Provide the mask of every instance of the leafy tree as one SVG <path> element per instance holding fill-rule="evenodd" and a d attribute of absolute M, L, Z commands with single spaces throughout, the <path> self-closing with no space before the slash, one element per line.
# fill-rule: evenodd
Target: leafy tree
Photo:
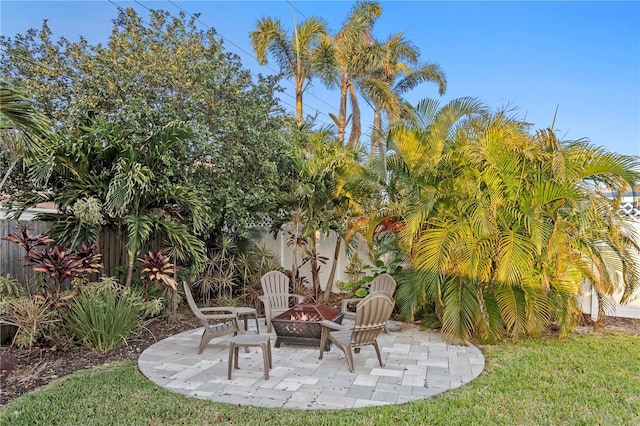
<path fill-rule="evenodd" d="M 315 62 L 319 53 L 320 41 L 326 34 L 326 23 L 322 19 L 315 17 L 310 17 L 301 22 L 294 30 L 293 34 L 290 38 L 287 31 L 282 25 L 279 19 L 269 18 L 262 18 L 257 21 L 255 28 L 250 34 L 253 49 L 256 53 L 258 62 L 263 65 L 268 64 L 267 53 L 272 55 L 285 76 L 293 78 L 295 85 L 296 111 L 296 119 L 300 125 L 303 121 L 303 95 L 315 73 Z"/>
<path fill-rule="evenodd" d="M 47 122 L 44 116 L 38 112 L 24 94 L 20 93 L 3 81 L 0 81 L 0 145 L 3 149 L 3 156 L 8 163 L 0 184 L 0 192 L 14 169 L 23 158 L 28 162 L 39 161 L 43 155 L 49 131 Z"/>
<path fill-rule="evenodd" d="M 174 152 L 194 136 L 188 127 L 180 122 L 153 131 L 151 135 L 143 138 L 122 131 L 115 125 L 100 121 L 92 128 L 84 128 L 76 138 L 59 139 L 53 154 L 53 171 L 49 180 L 50 190 L 42 195 L 36 194 L 29 200 L 31 205 L 38 201 L 53 201 L 62 213 L 58 215 L 43 215 L 42 218 L 55 219 L 55 223 L 50 232 L 56 239 L 68 246 L 79 240 L 78 235 L 83 234 L 81 240 L 95 240 L 97 232 L 103 224 L 113 228 L 124 237 L 119 240 L 126 244 L 127 258 L 127 272 L 126 285 L 130 286 L 135 260 L 154 235 L 163 236 L 180 260 L 198 263 L 205 254 L 204 243 L 195 235 L 204 229 L 205 206 L 197 190 L 173 182 L 165 173 L 174 160 Z M 95 199 L 102 210 L 103 222 L 84 223 L 77 213 L 78 200 Z"/>
<path fill-rule="evenodd" d="M 330 141 L 328 133 L 320 131 L 311 132 L 303 126 L 294 136 L 298 142 L 297 146 L 290 154 L 296 172 L 294 190 L 281 196 L 281 211 L 290 212 L 273 222 L 272 230 L 279 230 L 281 226 L 288 223 L 293 227 L 292 243 L 295 251 L 301 240 L 308 241 L 305 260 L 311 262 L 312 279 L 317 301 L 321 290 L 319 273 L 320 263 L 325 263 L 327 259 L 317 253 L 317 238 L 320 233 L 327 235 L 332 231 L 336 231 L 338 235 L 334 257 L 326 295 L 330 294 L 337 259 L 350 219 L 350 195 L 345 186 L 347 175 L 358 167 L 358 151 L 344 147 L 340 141 Z M 297 276 L 297 271 L 293 270 L 293 277 Z"/>
<path fill-rule="evenodd" d="M 45 20 L 40 30 L 31 30 L 14 38 L 0 37 L 3 48 L 0 67 L 7 80 L 34 100 L 34 106 L 56 126 L 59 134 L 74 134 L 81 126 L 90 126 L 94 119 L 102 119 L 141 139 L 176 120 L 187 123 L 198 135 L 173 149 L 171 161 L 164 165 L 163 175 L 172 183 L 186 184 L 201 191 L 208 216 L 203 236 L 219 233 L 224 228 L 247 228 L 255 212 L 267 211 L 275 202 L 276 195 L 288 185 L 284 151 L 289 142 L 282 137 L 283 118 L 273 91 L 278 90 L 276 78 L 260 78 L 254 84 L 251 74 L 242 68 L 238 57 L 225 51 L 214 30 L 200 31 L 195 26 L 196 15 L 188 21 L 183 14 L 173 17 L 163 11 L 152 11 L 148 25 L 131 9 L 119 12 L 107 45 L 92 46 L 84 39 L 74 43 L 62 38 L 55 42 Z"/>

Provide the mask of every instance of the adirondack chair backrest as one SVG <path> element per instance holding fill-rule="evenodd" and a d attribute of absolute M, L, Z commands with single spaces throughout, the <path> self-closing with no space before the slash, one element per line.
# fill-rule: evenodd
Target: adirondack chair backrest
<path fill-rule="evenodd" d="M 378 292 L 382 292 L 392 297 L 395 292 L 397 284 L 394 278 L 388 274 L 384 273 L 375 277 L 370 284 L 370 293 Z"/>
<path fill-rule="evenodd" d="M 284 273 L 277 271 L 271 271 L 261 277 L 261 284 L 264 298 L 269 304 L 270 309 L 276 311 L 285 310 L 289 309 L 289 301 L 290 297 L 289 286 L 289 278 Z"/>
<path fill-rule="evenodd" d="M 389 319 L 392 313 L 395 303 L 394 299 L 390 296 L 381 292 L 377 292 L 367 295 L 356 307 L 356 313 L 355 324 L 351 336 L 351 347 L 355 348 L 373 344 Z"/>

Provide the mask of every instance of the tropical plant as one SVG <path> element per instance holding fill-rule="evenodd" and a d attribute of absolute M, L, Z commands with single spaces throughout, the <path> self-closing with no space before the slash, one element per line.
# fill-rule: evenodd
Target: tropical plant
<path fill-rule="evenodd" d="M 10 274 L 5 275 L 7 276 L 0 276 L 0 299 L 11 298 L 17 298 L 21 297 L 24 293 L 24 289 L 18 280 L 12 278 Z"/>
<path fill-rule="evenodd" d="M 32 235 L 27 224 L 20 224 L 17 232 L 13 234 L 9 234 L 5 237 L 3 239 L 17 244 L 25 250 L 25 259 L 28 259 L 30 255 L 36 248 L 47 244 L 54 241 L 50 237 L 43 233 L 36 235 Z"/>
<path fill-rule="evenodd" d="M 57 285 L 57 293 L 61 292 L 62 283 L 66 280 L 80 277 L 84 271 L 82 269 L 82 262 L 74 252 L 66 252 L 58 245 L 51 248 L 45 248 L 42 250 L 36 250 L 32 251 L 29 257 L 32 263 L 34 264 L 33 269 L 36 272 L 41 272 L 46 274 L 50 277 L 54 279 Z"/>
<path fill-rule="evenodd" d="M 428 303 L 435 303 L 445 334 L 465 340 L 473 337 L 490 340 L 538 333 L 553 324 L 557 324 L 565 336 L 576 323 L 579 312 L 577 301 L 583 277 L 589 279 L 605 294 L 610 295 L 614 289 L 624 289 L 629 295 L 637 290 L 637 266 L 638 240 L 614 209 L 622 194 L 637 187 L 640 177 L 637 158 L 610 153 L 584 142 L 559 142 L 551 130 L 529 135 L 527 125 L 501 112 L 487 116 L 477 116 L 454 132 L 431 129 L 438 121 L 431 122 L 416 134 L 415 128 L 398 127 L 393 134 L 396 158 L 404 161 L 403 200 L 394 211 L 402 217 L 402 236 L 414 269 L 412 276 L 398 291 L 403 312 L 410 316 Z M 449 136 L 440 143 L 428 137 L 438 133 Z M 619 278 L 612 273 L 618 266 L 624 272 Z"/>
<path fill-rule="evenodd" d="M 38 216 L 43 219 L 57 219 L 60 226 L 53 226 L 49 232 L 68 247 L 76 241 L 81 227 L 88 227 L 94 231 L 85 233 L 84 237 L 96 236 L 102 222 L 116 230 L 127 250 L 127 273 L 125 285 L 130 286 L 136 258 L 154 236 L 164 237 L 173 251 L 171 255 L 181 261 L 190 261 L 197 265 L 204 253 L 204 243 L 194 235 L 204 229 L 205 208 L 198 192 L 183 185 L 171 182 L 162 171 L 173 162 L 172 151 L 193 135 L 189 128 L 182 123 L 176 123 L 151 131 L 149 135 L 140 136 L 123 131 L 113 124 L 98 121 L 93 128 L 85 127 L 76 139 L 61 142 L 56 148 L 54 158 L 54 171 L 50 179 L 51 191 L 47 193 L 46 200 L 55 202 L 61 214 Z M 78 207 L 78 201 L 87 202 L 94 198 L 92 209 L 101 208 L 100 214 L 92 213 L 91 223 L 86 222 L 87 212 L 70 210 L 71 205 Z M 32 199 L 31 204 L 39 200 Z"/>
<path fill-rule="evenodd" d="M 45 117 L 37 111 L 25 95 L 16 90 L 4 81 L 0 81 L 0 145 L 8 157 L 8 166 L 0 182 L 0 191 L 1 191 L 15 166 L 24 158 L 26 162 L 41 161 L 45 155 L 44 146 L 46 145 L 49 132 L 47 121 Z"/>
<path fill-rule="evenodd" d="M 172 289 L 177 291 L 177 283 L 172 275 L 175 275 L 175 267 L 170 261 L 168 257 L 164 256 L 161 250 L 156 252 L 150 252 L 142 258 L 138 259 L 143 263 L 144 267 L 141 271 L 141 279 L 148 281 L 154 281 L 161 282 Z"/>
<path fill-rule="evenodd" d="M 55 343 L 54 337 L 57 333 L 62 321 L 57 310 L 53 306 L 50 301 L 39 298 L 22 298 L 10 301 L 8 310 L 3 317 L 2 322 L 17 327 L 17 331 L 12 344 L 20 348 L 30 348 L 38 342 L 42 341 Z"/>
<path fill-rule="evenodd" d="M 390 36 L 384 43 L 377 42 L 373 48 L 377 57 L 366 73 L 358 82 L 358 86 L 366 99 L 372 102 L 374 106 L 374 113 L 370 152 L 371 156 L 378 155 L 385 156 L 385 148 L 380 144 L 383 140 L 382 131 L 382 114 L 384 111 L 390 121 L 399 119 L 402 113 L 403 105 L 402 95 L 424 82 L 433 82 L 438 84 L 440 96 L 445 93 L 447 84 L 446 76 L 438 64 L 434 63 L 418 64 L 419 54 L 419 49 L 401 34 Z"/>
<path fill-rule="evenodd" d="M 348 142 L 349 146 L 358 149 L 361 130 L 360 115 L 357 95 L 352 83 L 354 78 L 362 75 L 371 64 L 372 59 L 370 47 L 374 41 L 371 34 L 375 21 L 382 14 L 382 9 L 379 3 L 374 1 L 359 1 L 351 10 L 342 27 L 335 36 L 323 40 L 318 61 L 317 70 L 326 85 L 330 88 L 339 87 L 340 91 L 339 115 L 329 114 L 336 125 L 338 130 L 338 140 L 343 144 L 345 136 L 345 130 L 350 119 L 352 120 L 352 129 Z M 347 117 L 347 99 L 348 95 L 351 102 L 352 110 L 352 116 Z"/>
<path fill-rule="evenodd" d="M 282 196 L 280 202 L 280 210 L 289 213 L 274 220 L 271 231 L 276 234 L 286 223 L 293 228 L 287 244 L 294 247 L 294 261 L 293 278 L 297 277 L 298 266 L 295 254 L 299 248 L 303 248 L 302 263 L 310 263 L 313 287 L 317 297 L 321 291 L 319 272 L 320 264 L 329 260 L 317 252 L 317 240 L 320 234 L 326 235 L 333 231 L 337 231 L 338 236 L 333 262 L 336 264 L 342 237 L 346 232 L 352 213 L 349 209 L 353 202 L 344 187 L 345 176 L 358 167 L 358 152 L 342 145 L 339 141 L 330 141 L 327 134 L 320 132 L 312 132 L 303 129 L 297 134 L 298 146 L 289 155 L 295 167 L 297 183 L 291 193 Z M 328 285 L 332 285 L 335 270 L 333 266 Z"/>
<path fill-rule="evenodd" d="M 177 321 L 177 315 L 178 300 L 177 289 L 178 285 L 175 278 L 177 275 L 175 265 L 171 263 L 169 257 L 165 256 L 160 249 L 158 252 L 151 252 L 138 260 L 142 262 L 143 268 L 140 273 L 142 281 L 144 282 L 144 289 L 145 301 L 149 302 L 149 283 L 163 283 L 168 296 L 165 292 L 165 298 L 169 300 L 170 309 L 169 310 L 169 316 L 172 321 Z"/>
<path fill-rule="evenodd" d="M 237 300 L 241 297 L 247 305 L 259 307 L 261 304 L 258 299 L 262 292 L 260 282 L 260 277 L 269 271 L 280 268 L 279 262 L 269 247 L 263 243 L 259 244 L 255 243 L 262 235 L 261 231 L 252 230 L 247 233 L 221 235 L 211 246 L 209 258 L 202 272 L 198 273 L 195 283 L 205 304 L 209 306 L 211 299 L 215 299 L 217 305 L 222 306 L 221 301 L 226 300 Z"/>
<path fill-rule="evenodd" d="M 31 254 L 38 248 L 54 241 L 45 234 L 43 233 L 36 235 L 32 235 L 27 224 L 20 224 L 17 232 L 10 234 L 2 238 L 4 239 L 17 244 L 25 250 L 25 255 L 23 259 L 24 263 L 23 267 L 26 271 L 31 266 L 30 259 Z M 31 278 L 30 273 L 26 272 L 25 275 L 25 286 L 29 294 L 31 294 Z"/>
<path fill-rule="evenodd" d="M 113 279 L 104 277 L 100 282 L 88 284 L 80 288 L 80 294 L 75 299 L 71 308 L 64 316 L 67 326 L 78 340 L 84 345 L 92 349 L 105 350 L 116 347 L 126 342 L 127 338 L 144 326 L 150 316 L 157 314 L 162 305 L 159 301 L 145 302 L 144 297 L 134 290 L 122 286 Z"/>
<path fill-rule="evenodd" d="M 285 76 L 293 78 L 295 86 L 296 112 L 296 119 L 300 125 L 303 121 L 303 95 L 315 73 L 315 63 L 320 52 L 319 49 L 321 40 L 326 34 L 326 24 L 322 19 L 315 17 L 309 17 L 294 28 L 293 35 L 289 36 L 288 31 L 282 25 L 278 18 L 260 18 L 256 23 L 255 28 L 250 34 L 251 42 L 259 63 L 263 65 L 268 64 L 267 53 L 271 54 L 279 66 L 281 71 Z"/>

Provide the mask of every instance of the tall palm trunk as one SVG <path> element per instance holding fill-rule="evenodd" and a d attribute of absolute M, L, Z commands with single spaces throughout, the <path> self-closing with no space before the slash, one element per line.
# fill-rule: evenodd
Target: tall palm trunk
<path fill-rule="evenodd" d="M 374 112 L 373 125 L 371 137 L 371 147 L 370 156 L 373 157 L 377 155 L 384 157 L 385 151 L 382 145 L 381 124 L 381 109 L 377 106 Z"/>
<path fill-rule="evenodd" d="M 477 299 L 479 308 L 484 326 L 491 340 L 495 340 L 496 336 L 491 326 L 490 317 L 485 303 L 484 292 L 485 283 L 479 282 L 477 285 Z"/>
<path fill-rule="evenodd" d="M 317 304 L 321 290 L 321 286 L 320 282 L 317 255 L 317 242 L 315 232 L 313 232 L 310 237 L 311 264 L 312 272 L 312 280 L 314 288 L 315 298 Z"/>
<path fill-rule="evenodd" d="M 323 302 L 327 303 L 331 294 L 336 272 L 337 267 L 337 263 L 341 248 L 341 244 L 342 240 L 340 235 L 336 234 L 336 243 L 334 249 L 334 253 L 332 265 L 331 269 L 330 274 L 327 281 L 323 296 Z"/>
<path fill-rule="evenodd" d="M 132 250 L 128 250 L 127 257 L 128 255 L 127 268 L 127 274 L 126 278 L 125 285 L 128 289 L 131 285 L 133 272 L 135 259 L 135 254 Z"/>
<path fill-rule="evenodd" d="M 347 125 L 346 111 L 347 99 L 347 94 L 349 82 L 348 75 L 343 73 L 341 80 L 340 93 L 340 104 L 338 117 L 330 113 L 332 119 L 336 125 L 338 130 L 338 140 L 342 143 L 344 142 L 346 125 Z"/>
<path fill-rule="evenodd" d="M 348 146 L 356 149 L 360 149 L 361 125 L 361 119 L 359 106 L 356 93 L 353 84 L 348 85 L 349 92 L 352 108 L 352 126 Z"/>
<path fill-rule="evenodd" d="M 301 80 L 296 82 L 296 119 L 298 123 L 298 124 L 302 124 L 303 120 L 303 102 L 302 104 L 303 96 L 303 91 L 302 87 L 303 83 L 303 80 Z"/>

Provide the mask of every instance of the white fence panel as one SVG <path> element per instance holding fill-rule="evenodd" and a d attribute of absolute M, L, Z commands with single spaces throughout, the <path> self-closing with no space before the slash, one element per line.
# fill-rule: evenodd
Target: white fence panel
<path fill-rule="evenodd" d="M 626 318 L 636 318 L 640 319 L 640 293 L 636 299 L 626 304 L 619 304 L 623 292 L 618 292 L 614 294 L 615 306 L 614 312 L 610 314 L 612 316 Z M 582 310 L 584 314 L 589 314 L 594 322 L 598 317 L 598 302 L 597 298 L 588 282 L 583 285 L 582 306 Z M 628 197 L 625 202 L 621 207 L 621 211 L 631 217 L 636 218 L 635 226 L 637 234 L 640 235 L 640 209 L 638 205 L 634 203 L 632 198 Z"/>

